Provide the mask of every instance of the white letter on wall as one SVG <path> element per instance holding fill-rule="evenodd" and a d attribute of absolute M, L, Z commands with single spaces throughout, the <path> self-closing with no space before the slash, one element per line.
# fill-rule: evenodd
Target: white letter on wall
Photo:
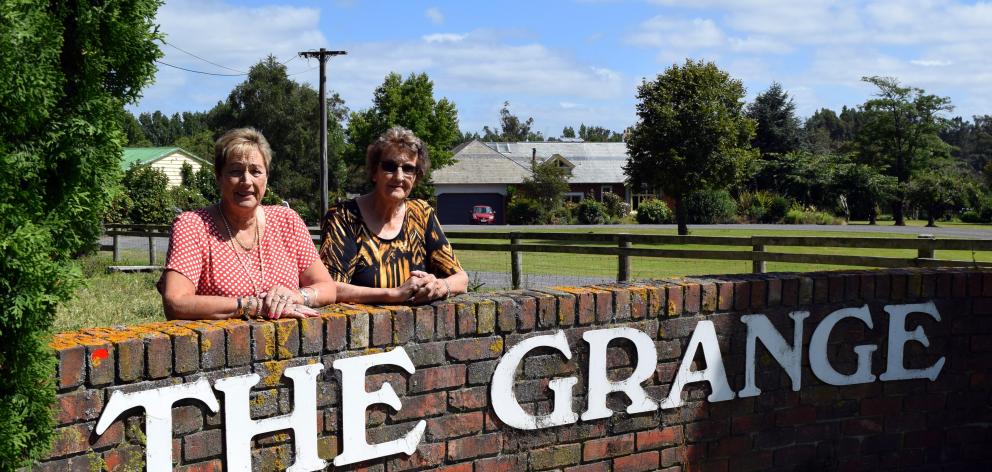
<path fill-rule="evenodd" d="M 711 402 L 731 400 L 736 396 L 729 386 L 714 326 L 711 321 L 705 320 L 698 322 L 672 384 L 668 397 L 661 402 L 661 409 L 677 408 L 683 404 L 681 393 L 685 385 L 692 382 L 705 381 L 710 383 L 713 392 L 706 398 Z M 706 369 L 698 371 L 690 371 L 696 352 L 702 346 Z"/>
<path fill-rule="evenodd" d="M 295 462 L 286 470 L 290 472 L 321 470 L 328 464 L 318 457 L 317 449 L 316 390 L 316 378 L 324 368 L 322 363 L 287 368 L 283 375 L 293 380 L 293 410 L 290 414 L 256 420 L 250 419 L 249 398 L 250 389 L 261 379 L 257 374 L 252 374 L 220 379 L 215 382 L 215 388 L 225 393 L 225 408 L 226 466 L 228 471 L 251 471 L 251 439 L 258 434 L 281 430 L 290 429 L 294 430 Z"/>
<path fill-rule="evenodd" d="M 382 365 L 395 365 L 412 374 L 415 370 L 413 363 L 403 348 L 399 347 L 386 352 L 335 360 L 333 364 L 334 368 L 341 371 L 342 403 L 341 407 L 343 428 L 342 439 L 342 452 L 333 460 L 336 467 L 403 452 L 407 455 L 413 454 L 425 431 L 426 424 L 424 420 L 419 421 L 415 427 L 403 437 L 395 440 L 377 444 L 368 444 L 366 437 L 366 411 L 369 405 L 384 403 L 399 412 L 402 405 L 392 386 L 386 381 L 379 390 L 372 392 L 365 391 L 366 371 L 372 367 Z"/>
<path fill-rule="evenodd" d="M 932 381 L 936 379 L 945 362 L 945 356 L 938 359 L 936 363 L 926 369 L 905 369 L 904 364 L 904 346 L 907 341 L 916 341 L 929 348 L 929 341 L 924 332 L 922 326 L 918 326 L 912 331 L 905 331 L 907 316 L 911 313 L 924 313 L 929 315 L 937 321 L 942 321 L 933 301 L 927 303 L 917 304 L 887 305 L 883 309 L 890 315 L 888 334 L 887 363 L 887 370 L 878 377 L 883 381 L 926 378 Z"/>
<path fill-rule="evenodd" d="M 606 406 L 607 395 L 612 392 L 624 392 L 632 402 L 625 411 L 630 414 L 645 412 L 657 409 L 659 405 L 648 396 L 640 384 L 650 378 L 657 367 L 657 352 L 653 340 L 645 333 L 636 329 L 625 327 L 587 331 L 583 335 L 583 339 L 589 344 L 588 407 L 581 417 L 585 421 L 610 417 L 614 412 Z M 610 341 L 620 338 L 629 339 L 635 346 L 637 357 L 635 369 L 627 379 L 617 382 L 609 381 L 607 374 L 607 348 Z"/>
<path fill-rule="evenodd" d="M 807 311 L 793 311 L 788 316 L 794 320 L 793 342 L 791 348 L 786 342 L 784 338 L 764 315 L 743 315 L 740 320 L 747 325 L 746 355 L 745 366 L 745 387 L 738 393 L 741 398 L 756 396 L 762 392 L 756 385 L 756 343 L 760 339 L 774 359 L 783 367 L 791 379 L 793 391 L 799 391 L 801 386 L 801 374 L 803 321 L 811 314 Z"/>
<path fill-rule="evenodd" d="M 491 403 L 495 414 L 505 425 L 518 429 L 531 430 L 569 424 L 578 421 L 578 415 L 572 411 L 572 388 L 578 382 L 576 377 L 557 378 L 550 381 L 548 385 L 553 393 L 553 410 L 548 415 L 538 416 L 531 415 L 524 410 L 516 399 L 513 391 L 514 375 L 524 356 L 530 351 L 539 347 L 549 347 L 557 350 L 569 360 L 572 356 L 564 332 L 560 330 L 553 335 L 544 335 L 528 338 L 510 348 L 498 363 L 493 375 L 491 387 Z"/>
<path fill-rule="evenodd" d="M 855 346 L 854 350 L 857 356 L 857 369 L 852 375 L 844 375 L 836 371 L 830 363 L 827 354 L 827 345 L 831 332 L 836 324 L 844 318 L 857 318 L 866 324 L 868 328 L 872 328 L 873 324 L 867 304 L 859 308 L 845 308 L 832 312 L 821 321 L 813 333 L 809 347 L 809 356 L 811 369 L 815 376 L 826 383 L 832 385 L 849 385 L 873 382 L 876 378 L 871 372 L 871 353 L 877 349 L 877 345 L 863 345 Z"/>
<path fill-rule="evenodd" d="M 168 472 L 172 470 L 172 404 L 183 399 L 196 399 L 204 403 L 215 414 L 219 409 L 219 404 L 206 379 L 201 378 L 194 382 L 129 393 L 115 391 L 103 411 L 95 429 L 96 435 L 102 435 L 118 416 L 125 411 L 137 407 L 142 407 L 145 411 L 146 459 L 148 472 Z"/>

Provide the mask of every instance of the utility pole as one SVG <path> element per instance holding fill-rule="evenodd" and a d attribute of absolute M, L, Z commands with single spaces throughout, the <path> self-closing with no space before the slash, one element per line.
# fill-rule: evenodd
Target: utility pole
<path fill-rule="evenodd" d="M 319 78 L 320 110 L 320 129 L 321 171 L 321 217 L 322 219 L 328 208 L 328 182 L 327 127 L 326 86 L 326 80 L 325 67 L 326 63 L 330 57 L 347 54 L 347 51 L 329 51 L 321 47 L 318 51 L 303 51 L 298 53 L 300 57 L 309 58 L 318 58 L 320 67 Z"/>

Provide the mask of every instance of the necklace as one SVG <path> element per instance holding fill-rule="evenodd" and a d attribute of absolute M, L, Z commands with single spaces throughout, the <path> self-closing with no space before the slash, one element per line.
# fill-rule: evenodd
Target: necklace
<path fill-rule="evenodd" d="M 264 284 L 264 273 L 263 252 L 260 243 L 259 226 L 256 220 L 255 229 L 255 243 L 254 247 L 258 247 L 259 257 L 259 282 L 257 286 L 254 279 L 251 275 L 246 264 L 237 250 L 233 242 L 230 245 L 246 276 L 249 280 L 255 293 L 256 297 L 260 296 L 259 286 Z M 245 252 L 247 257 L 251 257 L 248 249 L 238 241 L 231 229 L 222 208 L 218 206 L 219 211 L 230 239 L 236 242 Z"/>

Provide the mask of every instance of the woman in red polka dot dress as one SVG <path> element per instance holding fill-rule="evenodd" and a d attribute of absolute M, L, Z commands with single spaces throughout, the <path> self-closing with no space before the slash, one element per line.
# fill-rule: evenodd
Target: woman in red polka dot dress
<path fill-rule="evenodd" d="M 317 315 L 316 307 L 335 302 L 336 285 L 319 257 L 305 223 L 294 211 L 286 207 L 260 205 L 266 189 L 271 152 L 268 142 L 260 132 L 251 128 L 229 130 L 215 144 L 215 174 L 221 197 L 219 203 L 194 211 L 182 213 L 174 220 L 165 270 L 158 284 L 168 319 L 216 319 L 262 317 L 273 319 L 284 317 L 300 318 Z"/>

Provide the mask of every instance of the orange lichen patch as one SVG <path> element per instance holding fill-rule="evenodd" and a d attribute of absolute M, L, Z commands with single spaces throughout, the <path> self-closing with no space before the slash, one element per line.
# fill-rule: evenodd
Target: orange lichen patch
<path fill-rule="evenodd" d="M 50 344 L 53 349 L 58 350 L 66 349 L 76 346 L 101 346 L 109 344 L 107 341 L 91 335 L 76 331 L 78 332 L 69 332 L 56 334 Z"/>
<path fill-rule="evenodd" d="M 230 318 L 232 319 L 207 321 L 206 323 L 214 327 L 221 328 L 227 328 L 229 327 L 246 325 L 249 323 L 245 320 L 234 318 Z"/>
<path fill-rule="evenodd" d="M 561 291 L 575 295 L 588 294 L 593 294 L 599 292 L 586 287 L 564 286 L 555 286 L 550 289 Z"/>
<path fill-rule="evenodd" d="M 267 387 L 273 387 L 279 385 L 281 379 L 285 370 L 289 365 L 288 361 L 268 361 L 266 362 L 261 362 L 261 369 L 256 369 L 256 373 L 260 374 L 261 380 L 261 385 Z"/>
<path fill-rule="evenodd" d="M 172 336 L 192 336 L 197 333 L 174 322 L 156 322 L 144 325 L 149 328 Z"/>
<path fill-rule="evenodd" d="M 502 338 L 497 338 L 490 344 L 489 348 L 491 352 L 498 354 L 502 352 L 504 347 L 504 342 Z"/>
<path fill-rule="evenodd" d="M 377 309 L 378 307 L 366 305 L 336 304 L 327 307 L 333 307 L 333 313 L 348 316 L 366 314 Z M 331 310 L 325 313 L 332 313 Z"/>
<path fill-rule="evenodd" d="M 631 292 L 636 294 L 646 301 L 648 297 L 648 292 L 646 287 L 640 286 L 629 286 L 625 288 Z"/>

